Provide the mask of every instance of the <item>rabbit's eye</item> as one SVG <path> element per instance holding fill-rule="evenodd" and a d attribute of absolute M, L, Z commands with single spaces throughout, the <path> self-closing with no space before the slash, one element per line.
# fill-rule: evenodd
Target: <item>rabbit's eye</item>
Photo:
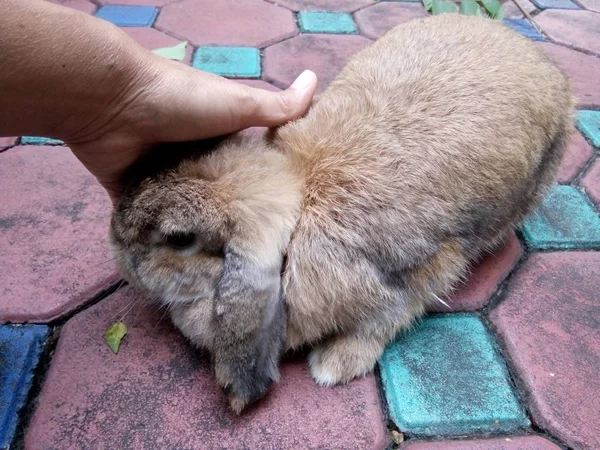
<path fill-rule="evenodd" d="M 194 244 L 196 240 L 195 234 L 191 233 L 172 233 L 174 234 L 167 235 L 165 239 L 166 244 L 172 248 L 178 250 L 182 250 L 188 248 Z"/>

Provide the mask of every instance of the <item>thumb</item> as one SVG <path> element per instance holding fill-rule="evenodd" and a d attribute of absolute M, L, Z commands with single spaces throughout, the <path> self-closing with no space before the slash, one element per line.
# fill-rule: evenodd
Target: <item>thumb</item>
<path fill-rule="evenodd" d="M 308 110 L 311 104 L 317 85 L 317 78 L 314 72 L 305 69 L 298 77 L 289 88 L 284 91 L 278 92 L 273 92 L 260 89 L 251 89 L 254 106 L 251 116 L 247 118 L 249 126 L 275 127 L 303 116 Z"/>

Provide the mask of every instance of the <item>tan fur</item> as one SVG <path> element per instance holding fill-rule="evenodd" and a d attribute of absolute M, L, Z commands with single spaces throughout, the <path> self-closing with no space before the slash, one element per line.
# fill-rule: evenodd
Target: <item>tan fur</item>
<path fill-rule="evenodd" d="M 277 352 L 285 338 L 284 348 L 296 348 L 307 343 L 315 346 L 308 360 L 315 380 L 323 385 L 345 382 L 372 370 L 385 345 L 424 311 L 427 304 L 448 294 L 467 273 L 470 262 L 499 243 L 538 203 L 551 183 L 572 129 L 573 100 L 565 77 L 531 42 L 492 20 L 454 15 L 443 15 L 402 24 L 352 58 L 304 118 L 278 129 L 269 140 L 232 139 L 204 157 L 194 157 L 131 188 L 113 218 L 112 241 L 124 272 L 139 285 L 170 304 L 174 322 L 191 341 L 214 352 L 218 383 L 230 390 L 230 400 L 237 412 L 264 392 L 269 381 L 276 379 Z M 199 243 L 190 253 L 151 244 L 146 229 L 193 232 Z M 268 374 L 260 373 L 259 361 L 266 361 Z M 251 392 L 250 385 L 261 382 L 261 388 Z M 286 309 L 277 300 L 280 288 Z M 186 295 L 177 296 L 176 289 L 184 289 Z M 181 288 L 181 279 L 191 281 Z"/>

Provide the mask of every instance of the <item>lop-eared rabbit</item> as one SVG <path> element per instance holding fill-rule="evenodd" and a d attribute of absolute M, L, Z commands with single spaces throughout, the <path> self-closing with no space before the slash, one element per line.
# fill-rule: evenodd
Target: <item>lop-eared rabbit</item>
<path fill-rule="evenodd" d="M 500 243 L 544 197 L 572 132 L 573 99 L 566 78 L 535 44 L 492 19 L 447 14 L 404 23 L 352 58 L 305 116 L 261 138 L 239 136 L 203 143 L 171 144 L 153 153 L 130 170 L 128 187 L 113 215 L 110 239 L 121 270 L 130 282 L 169 308 L 174 323 L 190 341 L 211 351 L 217 381 L 228 393 L 231 407 L 238 413 L 249 403 L 263 396 L 277 376 L 281 352 L 310 344 L 309 364 L 316 383 L 327 385 L 343 383 L 372 371 L 386 344 L 423 314 L 427 305 L 448 295 L 467 273 L 471 262 Z"/>

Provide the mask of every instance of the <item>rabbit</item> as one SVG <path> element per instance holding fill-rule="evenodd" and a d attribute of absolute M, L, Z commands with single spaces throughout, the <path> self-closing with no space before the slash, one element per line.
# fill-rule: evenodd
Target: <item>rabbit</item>
<path fill-rule="evenodd" d="M 320 385 L 336 385 L 371 373 L 385 346 L 424 313 L 427 306 L 450 294 L 480 255 L 498 246 L 540 202 L 550 185 L 573 130 L 574 102 L 567 79 L 536 45 L 495 20 L 448 14 L 403 23 L 352 58 L 304 116 L 255 139 L 240 134 L 200 143 L 171 144 L 131 170 L 127 188 L 111 219 L 110 244 L 126 279 L 168 308 L 175 325 L 193 344 L 211 351 L 217 383 L 228 393 L 230 407 L 238 414 L 249 404 L 261 398 L 279 376 L 279 362 L 283 352 L 310 345 L 308 360 L 313 379 Z"/>

